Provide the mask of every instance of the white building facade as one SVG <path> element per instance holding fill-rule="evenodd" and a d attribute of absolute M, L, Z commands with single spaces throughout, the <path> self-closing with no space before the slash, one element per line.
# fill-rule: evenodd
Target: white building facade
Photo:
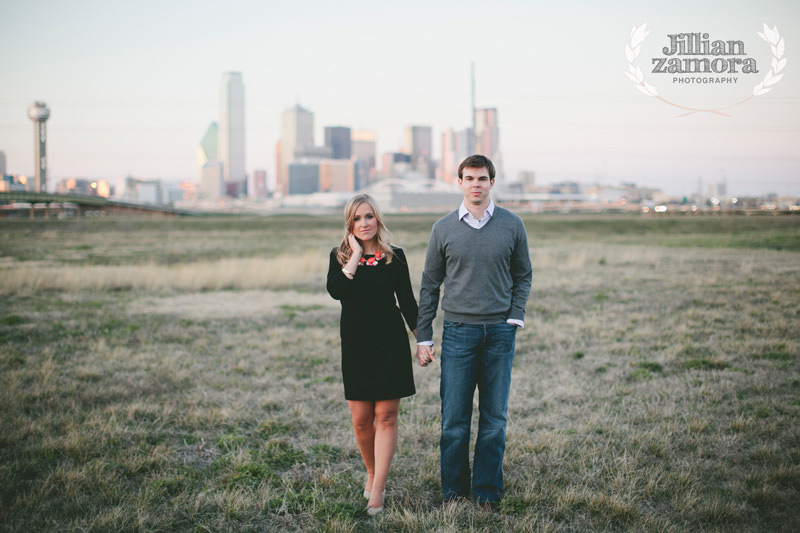
<path fill-rule="evenodd" d="M 244 88 L 241 73 L 237 72 L 228 72 L 223 74 L 221 89 L 221 105 L 218 130 L 218 137 L 217 156 L 223 167 L 223 176 L 227 195 L 235 197 L 247 194 L 247 177 L 245 167 L 245 147 Z"/>

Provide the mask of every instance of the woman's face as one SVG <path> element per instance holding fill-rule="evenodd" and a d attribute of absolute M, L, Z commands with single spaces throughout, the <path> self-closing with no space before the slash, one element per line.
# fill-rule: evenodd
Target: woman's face
<path fill-rule="evenodd" d="M 378 224 L 377 218 L 372 208 L 369 203 L 365 202 L 359 205 L 355 213 L 352 232 L 360 241 L 369 241 L 375 238 L 377 234 Z"/>

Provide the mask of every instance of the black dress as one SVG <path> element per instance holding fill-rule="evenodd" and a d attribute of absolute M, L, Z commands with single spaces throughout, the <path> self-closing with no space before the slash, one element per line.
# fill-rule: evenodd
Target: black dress
<path fill-rule="evenodd" d="M 340 330 L 342 349 L 342 371 L 346 400 L 370 401 L 394 399 L 410 396 L 415 393 L 408 336 L 403 321 L 403 317 L 411 330 L 416 328 L 418 307 L 411 287 L 407 261 L 402 249 L 393 247 L 393 261 L 387 265 L 385 257 L 374 266 L 359 265 L 353 280 L 346 277 L 336 257 L 337 249 L 332 249 L 327 280 L 327 290 L 334 299 L 340 300 L 342 307 Z M 374 256 L 365 255 L 366 260 Z"/>

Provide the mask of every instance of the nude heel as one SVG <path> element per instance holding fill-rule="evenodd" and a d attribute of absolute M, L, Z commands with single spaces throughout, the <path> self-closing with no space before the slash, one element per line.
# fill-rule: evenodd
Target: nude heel
<path fill-rule="evenodd" d="M 370 516 L 375 516 L 384 511 L 384 506 L 379 507 L 367 507 L 367 514 Z M 368 499 L 371 494 L 370 492 L 365 490 L 364 494 Z M 385 501 L 385 495 L 386 491 L 385 488 L 382 492 L 382 496 Z"/>

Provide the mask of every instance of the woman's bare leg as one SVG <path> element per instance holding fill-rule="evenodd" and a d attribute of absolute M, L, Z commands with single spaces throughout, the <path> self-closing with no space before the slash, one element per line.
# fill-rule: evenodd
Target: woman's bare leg
<path fill-rule="evenodd" d="M 376 401 L 374 405 L 375 424 L 374 445 L 374 474 L 370 500 L 367 507 L 377 508 L 384 506 L 384 497 L 383 493 L 392 459 L 396 449 L 398 437 L 398 415 L 400 399 Z"/>
<path fill-rule="evenodd" d="M 352 401 L 348 401 L 351 412 L 356 441 L 367 471 L 367 480 L 365 486 L 365 490 L 372 491 L 375 468 L 375 437 L 376 433 L 375 422 L 375 402 L 367 401 Z"/>

